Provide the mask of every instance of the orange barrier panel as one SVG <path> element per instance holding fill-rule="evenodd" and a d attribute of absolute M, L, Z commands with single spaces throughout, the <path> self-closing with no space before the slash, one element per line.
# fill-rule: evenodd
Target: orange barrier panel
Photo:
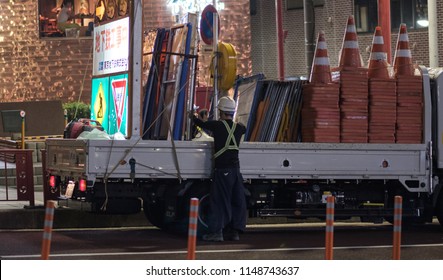
<path fill-rule="evenodd" d="M 395 196 L 393 224 L 393 259 L 396 260 L 400 260 L 401 235 L 402 221 L 402 197 L 400 196 Z"/>
<path fill-rule="evenodd" d="M 51 200 L 47 202 L 45 214 L 44 228 L 42 245 L 41 258 L 43 260 L 48 260 L 49 258 L 50 248 L 51 244 L 52 232 L 54 215 L 54 211 L 56 202 Z"/>
<path fill-rule="evenodd" d="M 196 242 L 197 233 L 198 217 L 198 212 L 199 202 L 198 198 L 191 198 L 190 203 L 189 221 L 188 232 L 188 248 L 187 259 L 190 260 L 195 260 Z"/>
<path fill-rule="evenodd" d="M 326 227 L 325 248 L 325 259 L 328 260 L 332 260 L 333 258 L 333 249 L 334 227 L 334 203 L 335 197 L 333 196 L 328 196 L 327 198 L 326 215 Z"/>

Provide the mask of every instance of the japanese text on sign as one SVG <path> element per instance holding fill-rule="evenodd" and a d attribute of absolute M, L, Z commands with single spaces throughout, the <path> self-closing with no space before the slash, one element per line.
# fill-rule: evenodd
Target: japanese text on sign
<path fill-rule="evenodd" d="M 114 73 L 128 71 L 129 37 L 129 18 L 125 18 L 103 25 L 95 27 L 94 36 L 94 55 L 93 74 L 94 76 Z"/>

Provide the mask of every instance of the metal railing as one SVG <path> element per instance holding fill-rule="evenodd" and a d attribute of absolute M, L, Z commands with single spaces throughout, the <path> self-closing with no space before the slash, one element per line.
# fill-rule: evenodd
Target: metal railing
<path fill-rule="evenodd" d="M 0 161 L 3 161 L 0 165 L 0 173 L 3 172 L 0 179 L 0 190 L 1 192 L 0 201 L 28 201 L 31 207 L 35 207 L 34 182 L 33 160 L 32 156 L 33 150 L 17 149 L 0 149 Z"/>

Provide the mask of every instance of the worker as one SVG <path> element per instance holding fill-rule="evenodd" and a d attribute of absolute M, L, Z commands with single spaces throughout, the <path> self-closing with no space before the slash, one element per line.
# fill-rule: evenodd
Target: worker
<path fill-rule="evenodd" d="M 51 10 L 56 13 L 58 13 L 57 16 L 57 27 L 61 32 L 65 32 L 67 28 L 68 29 L 74 28 L 76 29 L 80 29 L 80 25 L 77 24 L 72 22 L 72 19 L 76 18 L 73 11 L 72 2 L 67 0 L 64 0 L 61 5 L 60 7 L 55 7 L 55 8 Z"/>
<path fill-rule="evenodd" d="M 222 241 L 226 240 L 239 241 L 239 233 L 244 231 L 246 224 L 246 209 L 245 192 L 243 184 L 243 178 L 240 172 L 239 151 L 240 142 L 246 130 L 244 125 L 233 121 L 236 104 L 232 98 L 226 96 L 219 99 L 218 106 L 220 120 L 213 120 L 203 121 L 194 115 L 194 124 L 204 129 L 210 130 L 214 138 L 214 162 L 213 183 L 210 190 L 210 198 L 209 229 L 210 233 L 203 235 L 202 239 L 206 241 Z"/>
<path fill-rule="evenodd" d="M 207 121 L 208 119 L 209 114 L 207 109 L 201 109 L 198 114 L 200 119 L 204 121 Z"/>
<path fill-rule="evenodd" d="M 206 134 L 207 137 L 202 137 L 206 140 L 209 136 L 210 138 L 208 139 L 214 141 L 213 140 L 212 137 L 212 133 L 210 130 L 197 127 L 196 131 L 197 131 L 195 138 L 196 136 L 196 138 L 205 134 Z M 205 122 L 208 121 L 209 117 L 209 111 L 206 109 L 201 109 L 198 113 L 198 118 Z"/>

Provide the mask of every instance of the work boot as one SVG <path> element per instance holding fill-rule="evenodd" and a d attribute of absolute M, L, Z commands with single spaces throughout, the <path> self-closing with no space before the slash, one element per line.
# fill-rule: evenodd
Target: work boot
<path fill-rule="evenodd" d="M 223 236 L 224 235 L 220 232 L 216 233 L 211 233 L 203 235 L 202 238 L 203 241 L 209 241 L 220 242 L 224 241 Z"/>
<path fill-rule="evenodd" d="M 231 241 L 238 241 L 240 240 L 239 236 L 239 232 L 238 231 L 234 229 L 229 228 L 225 230 L 223 235 L 224 237 L 224 239 Z"/>

